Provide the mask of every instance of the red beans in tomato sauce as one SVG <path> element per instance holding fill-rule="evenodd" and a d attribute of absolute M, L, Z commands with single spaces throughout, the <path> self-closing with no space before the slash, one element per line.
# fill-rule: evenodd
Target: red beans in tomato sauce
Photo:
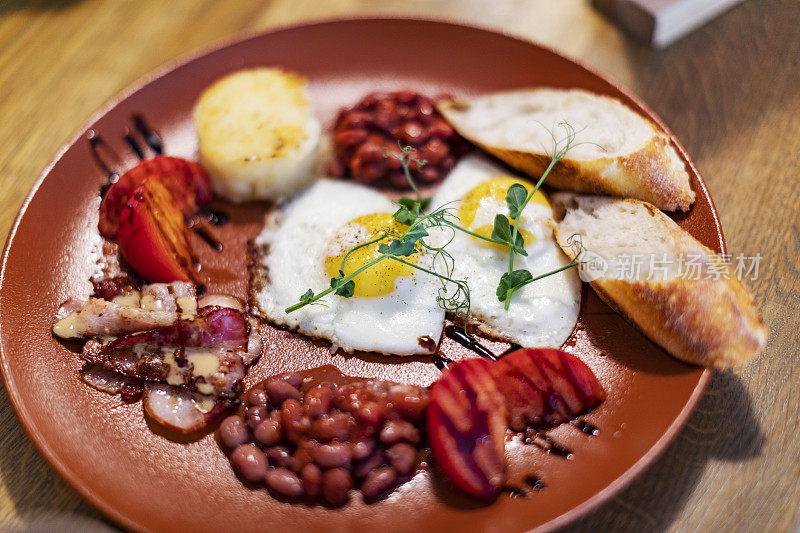
<path fill-rule="evenodd" d="M 424 447 L 421 436 L 424 414 L 428 401 L 428 389 L 420 387 L 375 380 L 356 379 L 345 383 L 303 379 L 297 374 L 280 374 L 255 385 L 243 395 L 245 402 L 238 412 L 223 420 L 218 431 L 219 440 L 238 475 L 249 483 L 265 486 L 275 495 L 286 498 L 321 499 L 331 505 L 341 505 L 349 501 L 352 488 L 359 490 L 367 502 L 380 500 L 415 473 Z"/>
<path fill-rule="evenodd" d="M 434 99 L 409 90 L 369 94 L 351 108 L 341 110 L 333 128 L 335 158 L 329 166 L 329 172 L 336 177 L 350 178 L 360 183 L 381 185 L 388 184 L 399 189 L 408 189 L 409 185 L 397 156 L 401 153 L 400 146 L 410 146 L 416 149 L 415 157 L 426 162 L 420 169 L 414 161 L 410 166 L 412 177 L 420 184 L 427 184 L 439 181 L 453 168 L 458 158 L 465 152 L 467 144 L 436 110 Z"/>

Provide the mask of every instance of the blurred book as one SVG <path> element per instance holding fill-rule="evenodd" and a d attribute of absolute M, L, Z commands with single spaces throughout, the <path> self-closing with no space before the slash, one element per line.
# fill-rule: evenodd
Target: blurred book
<path fill-rule="evenodd" d="M 648 43 L 657 48 L 663 48 L 727 10 L 743 0 L 592 0 L 593 5 L 638 40 Z"/>

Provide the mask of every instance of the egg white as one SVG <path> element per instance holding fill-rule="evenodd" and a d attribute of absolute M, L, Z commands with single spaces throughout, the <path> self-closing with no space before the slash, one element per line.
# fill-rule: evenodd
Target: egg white
<path fill-rule="evenodd" d="M 394 212 L 397 208 L 387 197 L 372 189 L 346 182 L 323 179 L 268 215 L 264 229 L 256 240 L 256 245 L 265 251 L 261 256 L 262 275 L 261 288 L 254 295 L 255 302 L 263 317 L 274 323 L 288 327 L 310 336 L 327 339 L 347 352 L 358 350 L 400 355 L 431 354 L 418 339 L 427 336 L 438 344 L 444 324 L 444 312 L 437 304 L 435 296 L 439 285 L 435 277 L 417 271 L 411 276 L 397 277 L 393 293 L 377 297 L 342 297 L 331 294 L 325 297 L 322 305 L 309 305 L 288 314 L 284 309 L 298 302 L 301 294 L 310 288 L 316 293 L 330 287 L 330 277 L 325 271 L 324 260 L 330 251 L 330 241 L 348 222 L 363 215 Z M 430 256 L 423 256 L 418 259 L 420 266 L 430 266 Z"/>
<path fill-rule="evenodd" d="M 580 304 L 580 282 L 576 269 L 572 268 L 526 285 L 514 294 L 508 311 L 497 298 L 496 291 L 500 278 L 508 269 L 508 251 L 493 248 L 462 232 L 453 230 L 440 230 L 431 235 L 438 245 L 453 237 L 446 249 L 454 259 L 453 278 L 466 280 L 469 286 L 471 299 L 471 316 L 479 322 L 479 328 L 489 335 L 510 341 L 525 347 L 560 347 L 569 336 L 576 325 Z M 541 204 L 530 202 L 522 213 L 520 227 L 533 235 L 536 239 L 525 247 L 528 256 L 515 256 L 514 269 L 528 269 L 534 277 L 567 264 L 569 260 L 554 240 L 552 229 L 554 225 L 552 210 Z M 502 175 L 509 175 L 506 170 L 481 157 L 470 156 L 461 160 L 441 185 L 432 199 L 432 208 L 446 205 L 456 215 L 464 197 L 469 191 L 483 182 Z M 476 213 L 472 228 L 492 224 L 497 213 L 508 215 L 507 205 L 503 202 L 482 202 Z"/>

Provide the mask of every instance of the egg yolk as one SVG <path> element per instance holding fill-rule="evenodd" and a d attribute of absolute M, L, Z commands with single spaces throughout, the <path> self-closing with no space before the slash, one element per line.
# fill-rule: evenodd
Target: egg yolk
<path fill-rule="evenodd" d="M 338 232 L 328 247 L 335 250 L 334 254 L 325 256 L 324 264 L 327 274 L 331 277 L 338 276 L 344 256 L 358 245 L 377 239 L 385 229 L 400 234 L 409 227 L 399 223 L 388 213 L 366 215 L 353 219 Z M 354 296 L 365 297 L 375 297 L 387 295 L 394 291 L 396 278 L 412 276 L 414 268 L 391 259 L 385 259 L 359 273 L 353 280 L 355 284 Z M 388 244 L 395 238 L 390 236 L 352 251 L 347 258 L 342 269 L 346 277 L 379 256 L 378 247 L 382 244 Z M 418 253 L 402 259 L 416 264 Z"/>
<path fill-rule="evenodd" d="M 473 227 L 478 210 L 484 207 L 491 209 L 495 214 L 507 209 L 506 196 L 509 189 L 512 185 L 518 183 L 526 187 L 529 192 L 533 186 L 530 182 L 509 176 L 498 176 L 481 183 L 472 189 L 465 195 L 459 208 L 458 215 L 463 225 L 471 231 L 486 238 L 491 238 L 493 231 L 493 216 L 491 223 Z M 542 204 L 551 210 L 549 202 L 542 191 L 538 189 L 529 202 Z M 520 227 L 518 231 L 526 246 L 536 239 L 531 233 Z M 505 246 L 473 237 L 473 239 L 487 246 L 503 251 L 509 250 Z"/>

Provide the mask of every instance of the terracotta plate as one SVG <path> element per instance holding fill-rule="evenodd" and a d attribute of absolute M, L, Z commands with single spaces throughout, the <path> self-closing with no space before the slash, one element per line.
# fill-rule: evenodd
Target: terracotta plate
<path fill-rule="evenodd" d="M 372 90 L 412 88 L 428 94 L 449 93 L 460 95 L 529 86 L 579 87 L 616 97 L 660 125 L 661 121 L 632 94 L 590 70 L 547 49 L 493 32 L 441 22 L 392 19 L 332 21 L 293 27 L 251 37 L 214 50 L 160 72 L 118 98 L 65 148 L 39 180 L 25 203 L 9 237 L 3 261 L 0 312 L 3 369 L 8 392 L 27 431 L 47 459 L 85 497 L 124 526 L 142 530 L 254 530 L 279 526 L 281 530 L 519 531 L 563 525 L 610 497 L 646 467 L 675 435 L 702 392 L 709 373 L 675 361 L 629 326 L 585 288 L 579 325 L 566 347 L 591 366 L 608 392 L 608 401 L 586 418 L 601 431 L 591 438 L 569 424 L 555 429 L 549 435 L 575 453 L 572 461 L 550 455 L 532 446 L 509 444 L 512 481 L 532 472 L 543 479 L 547 487 L 528 498 L 501 497 L 492 505 L 480 506 L 460 498 L 434 476 L 422 471 L 387 500 L 367 507 L 358 500 L 340 509 L 285 503 L 272 498 L 263 490 L 247 490 L 235 477 L 211 433 L 188 439 L 166 438 L 144 419 L 141 404 L 123 405 L 118 398 L 99 393 L 79 382 L 77 346 L 57 342 L 50 334 L 53 313 L 67 297 L 88 297 L 100 185 L 107 179 L 93 161 L 86 137 L 90 128 L 104 137 L 122 157 L 122 168 L 135 162 L 122 139 L 133 114 L 142 113 L 165 140 L 166 153 L 192 157 L 196 148 L 191 119 L 192 106 L 201 90 L 221 75 L 245 67 L 276 64 L 307 75 L 319 115 L 329 124 L 336 110 Z M 349 374 L 428 384 L 439 375 L 433 364 L 423 359 L 389 362 L 370 355 L 331 356 L 325 343 L 313 343 L 286 332 L 272 330 L 271 351 L 257 366 L 247 382 L 279 370 L 293 370 L 332 364 Z M 245 245 L 257 230 L 265 206 L 253 205 L 231 210 L 234 219 L 219 235 L 227 247 L 223 254 L 204 253 L 204 271 L 211 279 L 211 289 L 246 295 Z M 682 147 L 672 139 L 687 164 L 698 199 L 695 207 L 678 222 L 710 248 L 720 251 L 725 245 L 709 194 Z M 442 348 L 452 354 L 457 351 L 448 341 Z"/>

